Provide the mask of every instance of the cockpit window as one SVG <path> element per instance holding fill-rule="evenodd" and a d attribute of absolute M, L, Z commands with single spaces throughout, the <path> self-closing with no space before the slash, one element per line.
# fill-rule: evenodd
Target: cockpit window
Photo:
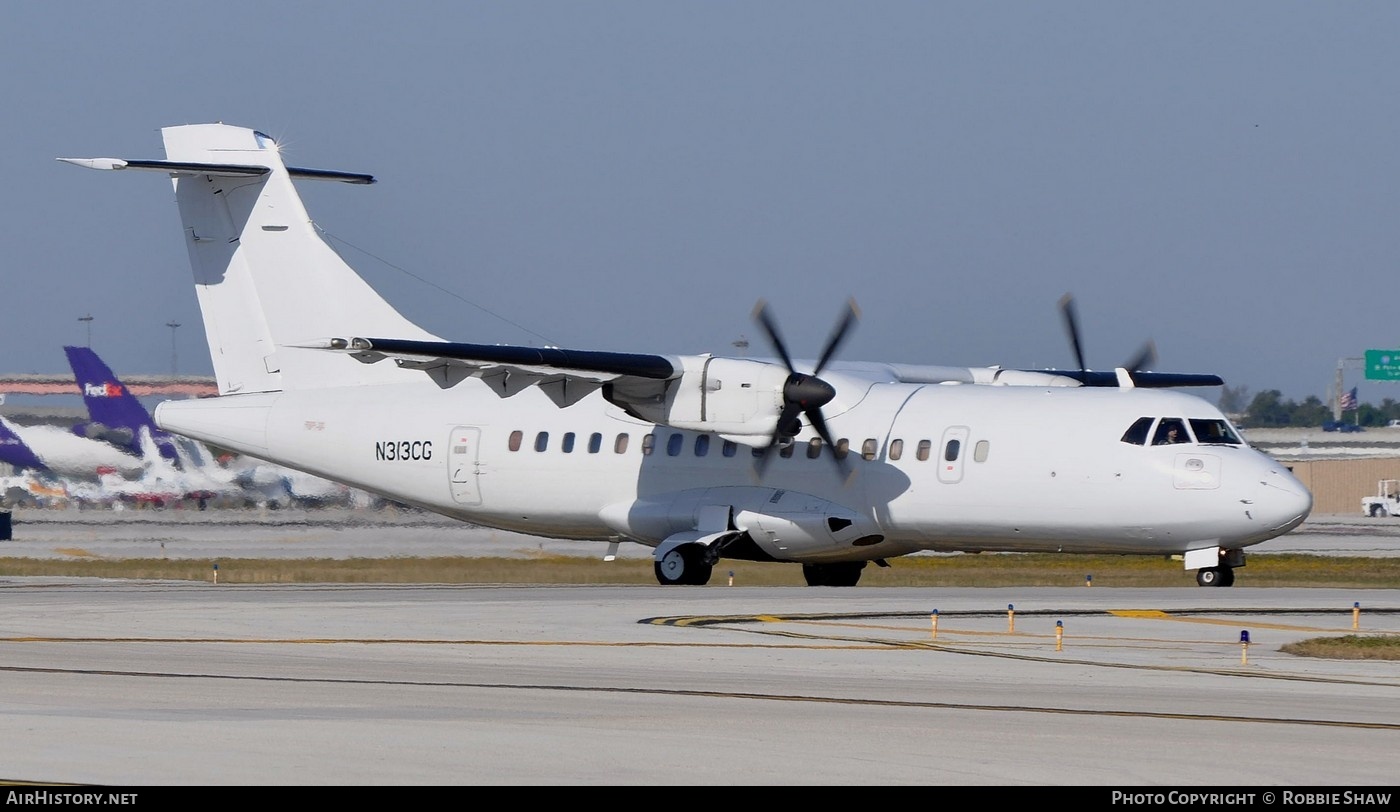
<path fill-rule="evenodd" d="M 1219 444 L 1242 445 L 1243 441 L 1232 429 L 1226 421 L 1218 419 L 1190 419 L 1190 425 L 1198 442 L 1204 444 Z"/>
<path fill-rule="evenodd" d="M 1163 418 L 1159 423 L 1153 438 L 1153 445 L 1164 445 L 1191 442 L 1184 423 L 1180 418 Z"/>
<path fill-rule="evenodd" d="M 1145 445 L 1148 437 L 1150 428 L 1155 418 L 1149 417 L 1141 417 L 1132 424 L 1122 437 L 1121 441 L 1125 443 L 1140 445 Z"/>

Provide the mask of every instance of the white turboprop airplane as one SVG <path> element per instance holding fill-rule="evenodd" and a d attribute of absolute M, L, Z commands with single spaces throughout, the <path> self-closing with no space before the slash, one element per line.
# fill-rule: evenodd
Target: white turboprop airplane
<path fill-rule="evenodd" d="M 1285 466 L 1246 445 L 1222 413 L 1201 397 L 1159 388 L 1221 383 L 1220 378 L 1123 369 L 1102 373 L 1081 369 L 1061 372 L 832 361 L 855 313 L 848 313 L 816 363 L 792 361 L 765 309 L 756 314 L 781 358 L 771 361 L 703 355 L 670 356 L 446 342 L 404 319 L 322 240 L 293 186 L 301 178 L 372 184 L 370 175 L 287 167 L 274 139 L 253 130 L 218 123 L 164 128 L 165 160 L 59 159 L 93 169 L 154 171 L 172 177 L 220 396 L 162 403 L 154 415 L 161 428 L 471 522 L 547 537 L 610 542 L 609 559 L 623 540 L 651 546 L 660 584 L 705 584 L 722 558 L 801 563 L 808 585 L 855 586 L 866 564 L 922 551 L 1019 551 L 1180 556 L 1201 585 L 1230 585 L 1248 547 L 1289 532 L 1309 515 L 1312 496 Z"/>

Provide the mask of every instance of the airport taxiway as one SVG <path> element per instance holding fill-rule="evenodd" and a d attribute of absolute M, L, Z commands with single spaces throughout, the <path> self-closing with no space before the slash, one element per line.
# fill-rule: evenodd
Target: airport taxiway
<path fill-rule="evenodd" d="M 0 577 L 0 780 L 113 786 L 322 785 L 1032 785 L 1204 787 L 1389 787 L 1400 752 L 1400 669 L 1391 661 L 1318 660 L 1285 654 L 1279 647 L 1301 639 L 1352 634 L 1400 634 L 1400 593 L 1341 589 L 905 588 L 409 585 L 250 585 Z M 203 538 L 216 523 L 173 521 L 159 531 L 171 540 Z M 362 555 L 393 536 L 381 529 L 363 540 Z M 290 532 L 284 525 L 256 533 L 243 526 L 241 540 Z M 107 523 L 140 536 L 142 522 Z"/>

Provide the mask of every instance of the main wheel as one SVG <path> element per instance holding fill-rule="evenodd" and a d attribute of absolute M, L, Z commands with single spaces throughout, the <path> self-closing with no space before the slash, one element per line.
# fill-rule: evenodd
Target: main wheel
<path fill-rule="evenodd" d="M 866 565 L 864 561 L 857 562 L 844 562 L 825 564 L 803 564 L 803 570 L 804 578 L 809 586 L 822 586 L 851 587 L 856 586 Z"/>
<path fill-rule="evenodd" d="M 705 561 L 704 548 L 696 544 L 686 544 L 670 549 L 654 562 L 654 572 L 660 585 L 706 585 L 712 575 L 712 565 Z"/>

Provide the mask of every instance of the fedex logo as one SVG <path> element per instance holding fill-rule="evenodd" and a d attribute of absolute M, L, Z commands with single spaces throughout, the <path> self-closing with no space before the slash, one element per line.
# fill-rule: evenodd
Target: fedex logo
<path fill-rule="evenodd" d="M 118 397 L 123 395 L 123 387 L 117 384 L 109 382 L 100 384 L 86 384 L 84 387 L 84 395 L 90 397 Z"/>

